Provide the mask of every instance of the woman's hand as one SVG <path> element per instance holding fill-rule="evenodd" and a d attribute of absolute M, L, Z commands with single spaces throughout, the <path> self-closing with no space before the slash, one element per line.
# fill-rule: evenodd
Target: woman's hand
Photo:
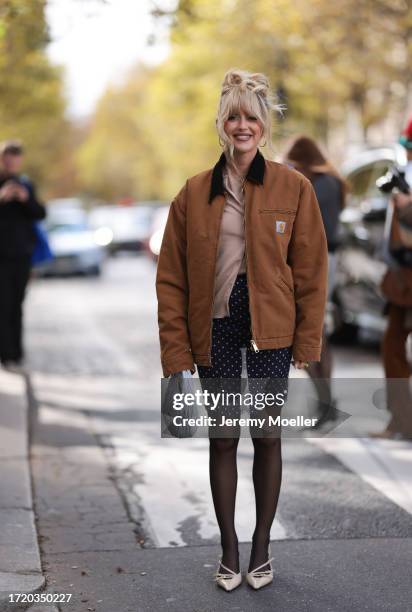
<path fill-rule="evenodd" d="M 308 367 L 309 365 L 309 363 L 305 361 L 299 360 L 293 360 L 292 362 L 295 368 L 298 369 L 304 369 Z"/>

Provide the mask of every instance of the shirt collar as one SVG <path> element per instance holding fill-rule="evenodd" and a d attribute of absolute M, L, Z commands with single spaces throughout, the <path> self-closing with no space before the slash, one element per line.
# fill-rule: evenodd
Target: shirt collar
<path fill-rule="evenodd" d="M 212 173 L 210 193 L 208 202 L 211 203 L 215 196 L 220 195 L 224 195 L 223 169 L 227 161 L 225 153 L 223 152 L 214 167 Z M 265 159 L 258 149 L 251 163 L 247 174 L 246 179 L 258 184 L 262 185 L 263 183 L 265 171 Z"/>

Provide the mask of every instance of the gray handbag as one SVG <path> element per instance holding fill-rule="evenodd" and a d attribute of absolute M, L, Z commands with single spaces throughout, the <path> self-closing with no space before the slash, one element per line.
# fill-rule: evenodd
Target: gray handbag
<path fill-rule="evenodd" d="M 183 396 L 188 393 L 195 393 L 192 375 L 182 371 L 178 373 L 173 374 L 167 379 L 162 379 L 162 398 L 161 402 L 162 424 L 162 437 L 171 437 L 184 438 L 193 437 L 197 430 L 197 425 L 190 425 L 182 419 L 194 419 L 199 415 L 197 405 L 188 405 L 183 401 L 183 407 L 178 409 L 175 406 L 176 394 L 182 394 Z M 182 417 L 175 421 L 175 416 Z"/>

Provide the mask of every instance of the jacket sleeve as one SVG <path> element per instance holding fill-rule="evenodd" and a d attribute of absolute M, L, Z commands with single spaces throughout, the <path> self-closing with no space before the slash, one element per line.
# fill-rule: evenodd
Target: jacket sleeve
<path fill-rule="evenodd" d="M 158 304 L 158 319 L 162 369 L 165 377 L 180 371 L 189 370 L 194 374 L 195 370 L 188 328 L 188 286 L 186 256 L 186 202 L 187 182 L 171 203 L 161 246 L 158 263 L 156 279 L 156 289 Z"/>
<path fill-rule="evenodd" d="M 299 201 L 289 248 L 288 258 L 293 272 L 296 310 L 296 322 L 293 346 L 293 358 L 297 360 L 310 361 L 320 361 L 324 315 L 327 297 L 328 271 L 328 258 L 327 241 L 321 214 L 315 193 L 311 182 L 303 177 L 301 187 Z"/>

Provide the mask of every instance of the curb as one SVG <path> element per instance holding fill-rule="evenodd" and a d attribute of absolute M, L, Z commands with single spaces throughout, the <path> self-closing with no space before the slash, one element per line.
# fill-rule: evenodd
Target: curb
<path fill-rule="evenodd" d="M 1 612 L 25 610 L 30 604 L 21 605 L 10 602 L 9 595 L 13 593 L 36 593 L 45 587 L 45 579 L 42 572 L 33 505 L 29 457 L 28 427 L 29 423 L 28 406 L 25 380 L 24 376 L 0 370 L 0 459 L 2 466 L 0 473 L 0 489 L 2 493 L 0 500 L 0 607 Z"/>

